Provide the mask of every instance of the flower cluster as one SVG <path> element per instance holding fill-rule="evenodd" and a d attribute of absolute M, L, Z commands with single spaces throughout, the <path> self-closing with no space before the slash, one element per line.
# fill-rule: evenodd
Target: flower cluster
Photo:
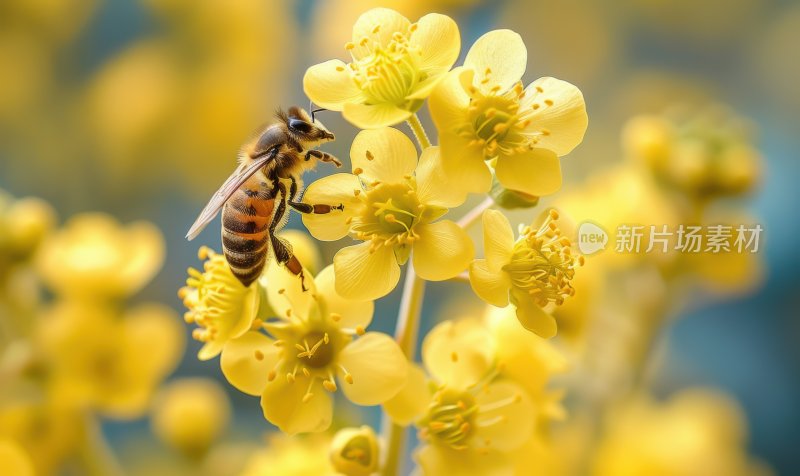
<path fill-rule="evenodd" d="M 0 371 L 3 381 L 0 403 L 0 439 L 4 463 L 0 472 L 11 474 L 51 474 L 67 460 L 86 450 L 82 446 L 94 429 L 96 416 L 124 420 L 138 419 L 145 415 L 160 384 L 176 366 L 183 352 L 184 334 L 174 311 L 159 303 L 142 303 L 129 307 L 125 301 L 147 284 L 162 265 L 164 254 L 163 236 L 155 226 L 147 222 L 138 222 L 123 226 L 108 215 L 97 213 L 76 214 L 62 228 L 57 228 L 55 214 L 48 203 L 34 198 L 15 200 L 0 192 L 0 348 Z M 44 299 L 45 288 L 53 298 Z"/>
<path fill-rule="evenodd" d="M 672 218 L 671 204 L 648 186 L 664 180 L 663 155 L 677 154 L 684 161 L 685 141 L 701 141 L 705 168 L 716 168 L 718 131 L 654 130 L 629 132 L 633 150 L 652 166 L 653 182 L 620 179 L 620 190 L 609 192 L 605 183 L 592 198 L 568 196 L 558 206 L 524 218 L 515 234 L 510 216 L 502 209 L 523 208 L 522 214 L 561 188 L 561 159 L 581 143 L 589 121 L 582 93 L 574 84 L 546 76 L 524 85 L 528 51 L 520 35 L 510 30 L 489 31 L 468 48 L 463 64 L 452 69 L 462 49 L 456 22 L 444 15 L 428 14 L 413 23 L 393 9 L 375 8 L 358 17 L 346 48 L 352 61 L 330 60 L 307 69 L 303 89 L 314 103 L 337 112 L 360 129 L 349 146 L 350 172 L 330 175 L 312 182 L 301 199 L 305 205 L 342 204 L 327 213 L 305 213 L 301 219 L 313 238 L 326 242 L 348 240 L 318 273 L 310 272 L 320 256 L 295 246 L 296 256 L 304 266 L 307 287 L 273 259 L 256 282 L 246 288 L 232 275 L 224 257 L 201 247 L 202 270 L 190 269 L 187 285 L 178 292 L 188 310 L 185 321 L 198 325 L 192 335 L 204 344 L 197 357 L 204 360 L 219 356 L 222 374 L 235 389 L 260 398 L 263 417 L 285 434 L 318 433 L 306 439 L 271 438 L 268 450 L 256 452 L 246 466 L 245 474 L 273 472 L 353 475 L 396 474 L 404 459 L 403 432 L 413 427 L 420 443 L 412 454 L 420 474 L 569 474 L 592 467 L 593 460 L 570 463 L 569 450 L 581 444 L 597 452 L 597 475 L 620 471 L 615 456 L 628 442 L 614 433 L 585 435 L 581 418 L 569 420 L 563 401 L 568 383 L 575 391 L 574 399 L 592 411 L 621 396 L 623 385 L 610 389 L 592 379 L 592 371 L 614 373 L 614 355 L 594 335 L 623 335 L 596 317 L 598 289 L 605 290 L 612 272 L 625 267 L 599 258 L 600 269 L 584 275 L 585 258 L 577 252 L 571 214 L 587 219 L 584 206 L 604 218 L 620 213 L 653 213 Z M 442 320 L 422 338 L 421 363 L 414 362 L 426 282 L 468 282 L 475 295 L 489 305 L 481 316 Z M 395 337 L 368 329 L 376 307 L 374 301 L 391 294 L 406 267 Z M 334 396 L 339 390 L 355 406 L 381 405 L 385 416 L 382 434 L 346 416 L 334 418 Z M 656 309 L 662 295 L 640 293 L 639 307 L 610 308 L 642 318 Z M 428 103 L 438 143 L 432 145 L 416 113 Z M 473 199 L 470 195 L 485 195 L 479 205 L 454 220 L 450 212 Z M 478 257 L 469 230 L 481 220 L 483 255 Z M 419 147 L 396 125 L 406 121 Z M 720 190 L 720 184 L 705 184 L 688 192 Z M 608 207 L 610 196 L 625 203 Z M 673 185 L 688 184 L 673 176 Z M 555 379 L 571 370 L 567 380 Z"/>

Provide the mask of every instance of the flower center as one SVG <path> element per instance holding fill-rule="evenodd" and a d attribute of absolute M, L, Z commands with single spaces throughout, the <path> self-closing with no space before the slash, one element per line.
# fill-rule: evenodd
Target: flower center
<path fill-rule="evenodd" d="M 370 104 L 390 103 L 400 106 L 404 106 L 408 95 L 417 84 L 425 79 L 427 75 L 419 69 L 418 62 L 421 53 L 416 46 L 409 44 L 407 35 L 402 32 L 395 32 L 388 45 L 382 45 L 378 42 L 367 37 L 362 38 L 358 46 L 370 48 L 370 54 L 360 59 L 355 59 L 350 65 L 351 75 L 356 85 L 366 93 Z M 350 51 L 356 46 L 349 42 L 346 46 Z M 375 27 L 374 34 L 380 30 L 380 26 Z"/>
<path fill-rule="evenodd" d="M 537 144 L 539 136 L 545 135 L 546 131 L 528 131 L 531 122 L 530 115 L 538 106 L 532 109 L 527 108 L 521 109 L 521 101 L 525 94 L 522 83 L 518 82 L 509 90 L 501 93 L 499 85 L 494 86 L 487 95 L 473 86 L 468 92 L 472 98 L 467 113 L 468 121 L 456 130 L 457 134 L 469 141 L 469 145 L 483 147 L 485 160 L 491 159 L 501 154 L 510 155 L 527 151 Z M 492 84 L 492 71 L 487 68 L 483 75 L 475 78 L 482 84 Z"/>
<path fill-rule="evenodd" d="M 468 392 L 444 388 L 434 396 L 434 400 L 424 420 L 422 433 L 424 437 L 428 437 L 438 442 L 456 449 L 466 449 L 468 440 L 474 428 L 475 418 L 479 411 L 474 396 Z"/>
<path fill-rule="evenodd" d="M 420 203 L 415 191 L 416 185 L 412 178 L 408 178 L 405 183 L 395 184 L 389 184 L 379 183 L 365 193 L 359 194 L 365 205 L 361 214 L 353 219 L 351 229 L 359 240 L 371 241 L 374 249 L 383 246 L 402 246 L 411 245 L 419 237 L 414 228 L 421 222 L 431 220 L 425 212 L 428 208 Z"/>
<path fill-rule="evenodd" d="M 330 341 L 329 333 L 317 331 L 312 331 L 304 336 L 299 343 L 295 343 L 295 348 L 299 351 L 296 356 L 299 362 L 312 368 L 318 369 L 326 366 L 332 362 L 335 353 Z"/>
<path fill-rule="evenodd" d="M 558 218 L 557 212 L 551 210 L 542 224 L 536 231 L 527 226 L 514 246 L 511 261 L 502 268 L 509 274 L 514 287 L 530 294 L 540 307 L 554 301 L 557 305 L 562 304 L 565 298 L 574 294 L 574 289 L 571 284 L 576 267 L 582 263 L 583 257 L 574 258 L 571 253 L 571 241 L 563 235 L 555 222 Z"/>

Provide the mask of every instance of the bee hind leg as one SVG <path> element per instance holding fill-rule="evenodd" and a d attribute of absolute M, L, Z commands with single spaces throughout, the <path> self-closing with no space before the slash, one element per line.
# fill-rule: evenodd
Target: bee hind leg
<path fill-rule="evenodd" d="M 304 292 L 308 290 L 305 285 L 305 278 L 302 264 L 300 262 L 293 254 L 290 246 L 287 242 L 272 234 L 271 239 L 271 243 L 278 263 L 286 267 L 291 273 L 300 278 L 301 282 L 301 287 Z"/>

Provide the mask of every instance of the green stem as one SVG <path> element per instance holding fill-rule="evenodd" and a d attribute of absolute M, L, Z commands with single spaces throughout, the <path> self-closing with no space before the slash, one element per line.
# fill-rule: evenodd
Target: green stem
<path fill-rule="evenodd" d="M 431 146 L 431 143 L 427 136 L 421 123 L 418 117 L 415 112 L 407 121 L 421 149 L 423 150 Z"/>
<path fill-rule="evenodd" d="M 410 261 L 407 268 L 403 291 L 395 333 L 395 338 L 408 360 L 413 362 L 417 346 L 422 305 L 424 297 L 426 281 L 418 277 Z M 387 443 L 386 450 L 386 457 L 383 467 L 383 476 L 393 476 L 402 473 L 402 458 L 407 437 L 406 427 L 394 424 L 388 416 L 384 414 L 382 419 L 383 437 Z M 483 212 L 495 203 L 490 196 L 467 213 L 458 221 L 458 225 L 466 229 L 476 222 L 481 217 Z"/>
<path fill-rule="evenodd" d="M 406 274 L 395 334 L 395 338 L 409 361 L 413 363 L 418 336 L 422 305 L 425 289 L 425 281 L 417 276 L 412 263 L 408 262 Z M 383 476 L 394 476 L 401 473 L 402 458 L 407 437 L 406 428 L 393 423 L 385 413 L 382 418 L 383 434 L 384 438 L 387 443 L 386 450 L 386 457 L 383 467 Z"/>
<path fill-rule="evenodd" d="M 493 198 L 490 196 L 464 215 L 457 223 L 461 228 L 466 230 L 470 227 L 482 217 L 484 211 L 492 207 L 495 203 Z"/>
<path fill-rule="evenodd" d="M 99 423 L 93 415 L 87 413 L 82 422 L 82 426 L 78 446 L 79 458 L 87 475 L 94 476 L 121 476 L 123 471 L 112 450 L 109 444 L 103 435 Z"/>

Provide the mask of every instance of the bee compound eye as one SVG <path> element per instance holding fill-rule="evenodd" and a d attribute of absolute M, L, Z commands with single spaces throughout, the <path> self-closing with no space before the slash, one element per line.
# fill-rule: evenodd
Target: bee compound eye
<path fill-rule="evenodd" d="M 289 128 L 297 132 L 303 133 L 307 133 L 311 132 L 311 125 L 305 121 L 298 119 L 290 119 L 288 124 Z"/>

